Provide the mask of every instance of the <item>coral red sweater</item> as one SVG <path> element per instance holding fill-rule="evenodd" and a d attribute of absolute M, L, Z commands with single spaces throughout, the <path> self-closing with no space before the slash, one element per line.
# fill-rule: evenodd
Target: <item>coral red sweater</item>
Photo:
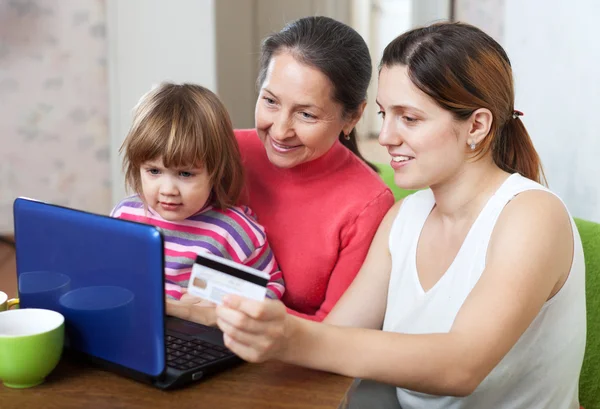
<path fill-rule="evenodd" d="M 267 237 L 284 276 L 286 291 L 282 299 L 291 313 L 309 319 L 320 321 L 324 319 L 354 279 L 364 260 L 373 237 L 382 219 L 394 202 L 393 195 L 378 175 L 339 142 L 320 158 L 289 169 L 276 168 L 268 159 L 264 148 L 255 130 L 236 130 L 236 135 L 240 148 L 246 173 L 246 200 L 257 216 L 258 220 L 266 229 Z"/>

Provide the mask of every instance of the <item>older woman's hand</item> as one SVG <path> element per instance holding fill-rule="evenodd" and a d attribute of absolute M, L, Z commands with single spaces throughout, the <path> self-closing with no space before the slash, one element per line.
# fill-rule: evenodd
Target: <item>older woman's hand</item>
<path fill-rule="evenodd" d="M 166 309 L 167 315 L 210 326 L 216 326 L 216 304 L 191 295 L 184 289 L 184 292 L 180 300 L 167 300 Z"/>
<path fill-rule="evenodd" d="M 290 317 L 287 313 L 285 306 L 279 301 L 268 299 L 260 302 L 237 296 L 227 295 L 224 299 L 223 305 L 218 306 L 216 310 L 218 327 L 224 332 L 224 343 L 233 352 L 248 362 L 261 362 L 275 358 L 279 358 L 283 355 L 290 336 Z"/>

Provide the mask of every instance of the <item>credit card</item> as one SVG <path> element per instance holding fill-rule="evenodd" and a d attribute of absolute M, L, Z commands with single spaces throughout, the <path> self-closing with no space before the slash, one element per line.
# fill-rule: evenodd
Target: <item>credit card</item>
<path fill-rule="evenodd" d="M 225 294 L 234 294 L 260 301 L 264 300 L 270 276 L 264 272 L 233 261 L 222 258 L 209 253 L 203 253 L 197 255 L 196 261 L 193 266 L 191 276 L 188 285 L 188 293 L 193 295 L 218 304 L 222 304 L 222 299 Z"/>

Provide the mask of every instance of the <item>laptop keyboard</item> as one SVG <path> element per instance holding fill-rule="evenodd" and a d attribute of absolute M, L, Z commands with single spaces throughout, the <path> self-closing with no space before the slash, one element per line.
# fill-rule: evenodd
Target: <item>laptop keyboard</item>
<path fill-rule="evenodd" d="M 234 355 L 231 351 L 226 348 L 204 341 L 196 339 L 188 340 L 182 339 L 172 335 L 166 335 L 167 366 L 184 371 L 203 365 L 226 358 L 230 357 Z"/>

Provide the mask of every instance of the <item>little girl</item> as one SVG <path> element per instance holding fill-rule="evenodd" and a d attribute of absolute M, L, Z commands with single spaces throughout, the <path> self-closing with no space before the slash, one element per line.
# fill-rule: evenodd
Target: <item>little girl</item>
<path fill-rule="evenodd" d="M 134 111 L 133 124 L 120 150 L 124 155 L 125 184 L 137 194 L 125 199 L 115 207 L 110 216 L 154 225 L 161 228 L 165 241 L 165 259 L 166 293 L 168 298 L 179 300 L 187 285 L 197 253 L 208 252 L 266 272 L 272 277 L 267 288 L 267 297 L 280 299 L 284 292 L 283 277 L 267 241 L 264 228 L 258 224 L 251 210 L 246 206 L 236 206 L 243 186 L 243 173 L 239 151 L 229 116 L 224 106 L 213 92 L 199 85 L 163 83 L 143 96 Z"/>

